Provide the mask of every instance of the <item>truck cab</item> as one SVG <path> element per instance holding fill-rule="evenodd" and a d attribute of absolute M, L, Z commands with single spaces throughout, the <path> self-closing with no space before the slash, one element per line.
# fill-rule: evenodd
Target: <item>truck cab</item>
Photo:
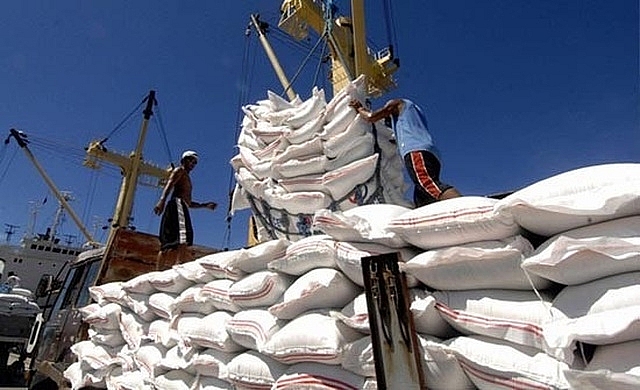
<path fill-rule="evenodd" d="M 125 281 L 142 274 L 155 271 L 160 245 L 157 236 L 145 233 L 119 228 L 114 233 L 105 247 L 84 251 L 71 263 L 63 280 L 51 283 L 45 281 L 41 284 L 54 286 L 46 291 L 47 296 L 57 296 L 51 308 L 46 312 L 43 322 L 34 324 L 34 332 L 39 334 L 32 364 L 33 377 L 30 388 L 42 390 L 71 388 L 68 382 L 63 375 L 65 369 L 76 360 L 70 348 L 74 344 L 88 338 L 88 327 L 83 321 L 79 309 L 91 303 L 89 287 L 117 281 Z M 190 259 L 183 260 L 188 261 L 218 251 L 214 249 L 195 245 L 189 248 Z"/>

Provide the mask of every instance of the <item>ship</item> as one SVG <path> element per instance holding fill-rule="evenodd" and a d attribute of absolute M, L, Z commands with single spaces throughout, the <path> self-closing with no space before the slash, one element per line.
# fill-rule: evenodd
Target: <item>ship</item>
<path fill-rule="evenodd" d="M 11 243 L 11 237 L 15 232 L 16 225 L 7 225 L 5 242 L 0 245 L 0 272 L 3 282 L 9 275 L 16 274 L 20 279 L 20 286 L 35 293 L 41 276 L 47 274 L 55 276 L 64 269 L 65 264 L 78 256 L 85 248 L 75 240 L 73 236 L 60 235 L 58 231 L 66 216 L 63 206 L 59 203 L 51 224 L 46 229 L 44 233 L 33 233 L 31 225 L 17 244 Z M 31 212 L 31 222 L 35 223 L 38 206 L 33 206 Z M 69 193 L 64 193 L 68 200 L 72 197 Z"/>

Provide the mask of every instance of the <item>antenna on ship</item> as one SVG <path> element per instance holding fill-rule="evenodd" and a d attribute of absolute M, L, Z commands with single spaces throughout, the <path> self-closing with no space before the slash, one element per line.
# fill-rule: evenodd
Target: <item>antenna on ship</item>
<path fill-rule="evenodd" d="M 6 241 L 8 243 L 10 243 L 11 239 L 11 236 L 15 233 L 17 228 L 19 228 L 19 226 L 17 225 L 9 224 L 5 223 L 5 227 Z"/>
<path fill-rule="evenodd" d="M 52 241 L 56 238 L 58 228 L 62 223 L 64 219 L 64 208 L 63 204 L 59 201 L 59 205 L 54 216 L 54 219 L 51 226 L 50 231 L 50 238 Z M 65 191 L 61 191 L 61 195 L 64 199 L 64 200 L 68 202 L 74 200 L 72 196 L 71 192 Z"/>

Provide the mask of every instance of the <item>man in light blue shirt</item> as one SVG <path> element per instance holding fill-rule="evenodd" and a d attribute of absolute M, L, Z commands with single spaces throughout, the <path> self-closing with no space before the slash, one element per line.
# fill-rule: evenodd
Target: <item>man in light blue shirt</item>
<path fill-rule="evenodd" d="M 368 111 L 358 100 L 353 100 L 350 104 L 366 121 L 373 123 L 387 117 L 392 119 L 393 129 L 397 144 L 398 150 L 404 161 L 409 174 L 414 183 L 414 202 L 417 208 L 437 201 L 462 196 L 452 185 L 441 182 L 439 177 L 441 166 L 439 154 L 428 128 L 426 117 L 420 107 L 407 99 L 393 99 L 386 103 L 384 107 L 376 111 Z"/>

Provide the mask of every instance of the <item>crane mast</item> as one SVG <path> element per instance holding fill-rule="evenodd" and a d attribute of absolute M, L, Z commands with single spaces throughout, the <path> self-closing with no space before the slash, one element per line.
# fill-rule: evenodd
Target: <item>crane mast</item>
<path fill-rule="evenodd" d="M 118 227 L 125 227 L 129 226 L 129 220 L 131 215 L 138 177 L 142 175 L 146 175 L 158 178 L 158 186 L 161 186 L 169 177 L 171 169 L 163 169 L 155 165 L 143 161 L 142 153 L 149 120 L 153 114 L 153 107 L 156 102 L 155 95 L 155 91 L 151 90 L 146 99 L 146 107 L 143 112 L 143 120 L 141 126 L 136 149 L 128 156 L 121 155 L 107 150 L 101 141 L 95 141 L 91 142 L 87 149 L 87 156 L 84 163 L 87 166 L 95 169 L 99 167 L 98 160 L 102 160 L 116 165 L 121 169 L 123 177 L 121 186 L 112 221 L 111 235 L 114 229 Z"/>
<path fill-rule="evenodd" d="M 329 1 L 324 3 L 313 0 L 284 0 L 281 6 L 281 15 L 278 27 L 297 40 L 303 40 L 308 36 L 310 28 L 318 34 L 326 36 L 330 50 L 331 66 L 331 79 L 334 94 L 343 88 L 360 75 L 365 75 L 366 91 L 368 96 L 375 97 L 382 95 L 396 87 L 393 75 L 399 66 L 399 61 L 395 58 L 391 47 L 377 53 L 370 52 L 366 44 L 366 37 L 364 11 L 364 0 L 351 0 L 351 17 L 336 17 L 334 8 Z"/>

